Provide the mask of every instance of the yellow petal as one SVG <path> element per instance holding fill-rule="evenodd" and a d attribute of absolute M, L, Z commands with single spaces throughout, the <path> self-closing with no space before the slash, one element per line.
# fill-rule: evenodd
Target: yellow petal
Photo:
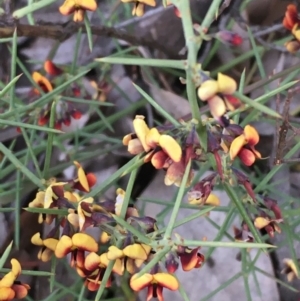
<path fill-rule="evenodd" d="M 151 148 L 147 145 L 146 141 L 146 137 L 150 130 L 144 120 L 144 116 L 138 115 L 137 115 L 133 121 L 133 125 L 135 132 L 141 143 L 145 151 L 148 152 Z"/>
<path fill-rule="evenodd" d="M 216 95 L 214 96 L 208 100 L 208 104 L 210 109 L 210 111 L 213 117 L 217 119 L 222 116 L 226 113 L 226 106 L 223 100 L 220 96 Z"/>
<path fill-rule="evenodd" d="M 236 137 L 232 142 L 230 146 L 229 152 L 231 160 L 235 159 L 238 154 L 241 150 L 244 145 L 246 144 L 245 137 L 244 135 L 239 135 L 241 136 Z"/>
<path fill-rule="evenodd" d="M 133 275 L 130 280 L 130 287 L 135 291 L 139 291 L 141 290 L 150 284 L 152 284 L 151 283 L 153 279 L 153 275 L 149 274 L 150 273 L 146 273 L 140 277 L 136 278 L 137 274 Z"/>
<path fill-rule="evenodd" d="M 79 169 L 78 167 L 78 178 L 80 183 L 84 189 L 85 191 L 89 192 L 90 190 L 89 184 L 87 179 L 86 174 L 81 166 Z"/>
<path fill-rule="evenodd" d="M 80 196 L 76 193 L 71 192 L 69 191 L 65 191 L 64 193 L 64 197 L 68 199 L 69 201 L 74 202 L 78 202 L 80 200 Z"/>
<path fill-rule="evenodd" d="M 198 92 L 198 96 L 202 101 L 206 101 L 218 93 L 218 85 L 217 81 L 213 80 L 208 80 L 204 82 L 203 82 L 199 88 L 198 89 L 197 94 Z"/>
<path fill-rule="evenodd" d="M 10 272 L 9 272 L 5 275 L 4 276 L 0 281 L 0 289 L 6 287 L 6 288 L 10 288 L 13 284 L 16 279 L 16 277 L 12 271 Z"/>
<path fill-rule="evenodd" d="M 220 202 L 219 198 L 215 195 L 211 193 L 208 197 L 205 203 L 207 205 L 216 206 L 220 206 Z"/>
<path fill-rule="evenodd" d="M 144 4 L 137 2 L 136 2 L 133 7 L 132 12 L 133 17 L 135 14 L 138 17 L 140 17 L 144 15 Z"/>
<path fill-rule="evenodd" d="M 38 233 L 34 234 L 31 239 L 31 243 L 38 246 L 43 246 L 43 244 L 44 246 L 43 241 L 40 236 L 40 235 L 39 231 Z"/>
<path fill-rule="evenodd" d="M 16 278 L 21 274 L 21 266 L 18 260 L 17 260 L 13 258 L 12 260 L 11 258 L 12 272 Z"/>
<path fill-rule="evenodd" d="M 45 247 L 53 251 L 54 252 L 56 248 L 59 241 L 57 240 L 59 239 L 52 238 L 48 238 L 44 240 L 43 243 Z"/>
<path fill-rule="evenodd" d="M 91 11 L 95 11 L 97 8 L 97 4 L 95 0 L 76 0 L 76 4 L 82 8 L 82 9 Z"/>
<path fill-rule="evenodd" d="M 182 150 L 180 146 L 176 140 L 172 137 L 168 135 L 161 135 L 159 140 L 159 144 L 162 148 L 174 162 L 178 162 L 181 160 L 182 154 Z"/>
<path fill-rule="evenodd" d="M 289 41 L 284 44 L 284 45 L 289 52 L 293 54 L 294 53 L 295 53 L 300 50 L 300 45 L 299 41 L 295 40 L 291 40 L 293 41 Z"/>
<path fill-rule="evenodd" d="M 298 24 L 297 24 L 293 27 L 292 32 L 292 33 L 299 42 L 300 40 L 300 29 L 298 29 Z"/>
<path fill-rule="evenodd" d="M 74 11 L 73 20 L 75 22 L 82 22 L 84 20 L 85 10 L 81 9 L 77 9 Z"/>
<path fill-rule="evenodd" d="M 135 155 L 142 153 L 144 150 L 144 148 L 141 142 L 138 138 L 134 139 L 133 139 L 129 142 L 128 147 L 127 149 L 130 154 Z"/>
<path fill-rule="evenodd" d="M 246 125 L 244 129 L 244 134 L 248 144 L 251 146 L 252 146 L 256 145 L 259 141 L 259 135 L 257 131 L 254 127 L 250 125 Z"/>
<path fill-rule="evenodd" d="M 59 7 L 59 10 L 62 15 L 68 15 L 74 12 L 75 10 L 75 1 L 73 0 L 66 0 L 63 4 L 63 5 Z"/>
<path fill-rule="evenodd" d="M 74 213 L 69 213 L 71 214 L 68 214 L 67 218 L 70 223 L 77 229 L 79 228 L 79 219 L 78 214 Z"/>
<path fill-rule="evenodd" d="M 110 235 L 106 232 L 103 231 L 100 236 L 100 242 L 103 244 L 107 243 L 110 239 L 111 237 L 111 235 Z"/>
<path fill-rule="evenodd" d="M 53 194 L 52 187 L 51 185 L 46 189 L 45 193 L 44 204 L 44 208 L 46 209 L 50 208 L 50 207 L 53 202 Z"/>
<path fill-rule="evenodd" d="M 265 227 L 270 224 L 270 220 L 267 219 L 262 217 L 257 217 L 254 222 L 254 224 L 257 229 L 261 229 Z"/>
<path fill-rule="evenodd" d="M 94 271 L 98 266 L 99 268 L 100 262 L 100 256 L 94 252 L 91 252 L 86 256 L 84 264 L 85 269 L 87 269 L 89 271 Z"/>
<path fill-rule="evenodd" d="M 0 285 L 0 301 L 5 301 L 14 299 L 15 295 L 15 293 L 13 289 L 9 287 L 1 287 Z"/>
<path fill-rule="evenodd" d="M 128 146 L 129 142 L 133 139 L 133 134 L 131 133 L 126 135 L 125 135 L 122 140 L 122 142 L 124 146 Z"/>
<path fill-rule="evenodd" d="M 37 72 L 33 72 L 32 77 L 35 82 L 40 86 L 44 86 L 47 91 L 49 92 L 53 90 L 53 89 L 52 85 L 48 79 L 39 73 Z"/>
<path fill-rule="evenodd" d="M 172 275 L 167 273 L 157 273 L 153 275 L 155 281 L 160 285 L 173 291 L 178 290 L 179 286 L 178 280 Z"/>
<path fill-rule="evenodd" d="M 283 261 L 283 262 L 287 267 L 291 269 L 295 277 L 296 276 L 298 279 L 299 277 L 298 272 L 294 261 L 292 259 L 288 258 L 284 258 Z M 291 281 L 290 279 L 289 282 Z M 291 278 L 290 276 L 289 278 Z M 294 278 L 293 276 L 292 278 Z"/>
<path fill-rule="evenodd" d="M 221 73 L 218 73 L 218 77 L 217 81 L 218 85 L 218 92 L 226 94 L 232 94 L 236 91 L 237 87 L 237 85 L 236 81 L 232 78 L 228 76 Z"/>
<path fill-rule="evenodd" d="M 122 258 L 124 256 L 123 251 L 118 248 L 115 246 L 111 246 L 108 248 L 107 257 L 110 260 L 114 260 L 118 258 Z"/>
<path fill-rule="evenodd" d="M 32 208 L 42 208 L 44 205 L 45 192 L 43 191 L 39 191 L 38 193 L 37 191 L 36 197 L 33 201 L 29 203 L 29 207 Z"/>
<path fill-rule="evenodd" d="M 113 267 L 112 271 L 120 276 L 122 276 L 124 272 L 124 263 L 123 259 L 118 258 L 117 260 L 116 258 L 116 260 Z"/>
<path fill-rule="evenodd" d="M 123 251 L 124 255 L 128 257 L 133 259 L 137 259 L 146 260 L 148 256 L 147 255 L 145 251 L 145 250 L 141 244 L 134 243 L 136 244 L 129 245 L 125 247 Z"/>
<path fill-rule="evenodd" d="M 63 235 L 58 242 L 55 249 L 55 256 L 58 258 L 62 258 L 68 254 L 71 250 L 73 246 L 72 240 L 69 236 Z"/>
<path fill-rule="evenodd" d="M 154 7 L 156 6 L 156 1 L 154 0 L 139 0 L 139 2 L 141 2 L 147 5 Z"/>
<path fill-rule="evenodd" d="M 91 236 L 85 233 L 77 233 L 72 236 L 72 240 L 73 246 L 78 248 L 79 249 L 91 252 L 97 252 L 98 250 L 98 245 L 94 238 Z"/>
<path fill-rule="evenodd" d="M 133 274 L 135 271 L 135 260 L 134 260 L 131 258 L 127 258 L 126 261 L 126 270 L 131 274 Z"/>
<path fill-rule="evenodd" d="M 153 148 L 154 148 L 159 144 L 159 140 L 161 136 L 161 135 L 157 129 L 158 128 L 151 128 L 146 136 L 146 141 L 147 145 L 148 145 Z"/>
<path fill-rule="evenodd" d="M 39 258 L 42 262 L 46 262 L 50 261 L 54 252 L 51 250 L 47 248 L 43 249 L 41 249 L 38 255 L 38 260 Z"/>

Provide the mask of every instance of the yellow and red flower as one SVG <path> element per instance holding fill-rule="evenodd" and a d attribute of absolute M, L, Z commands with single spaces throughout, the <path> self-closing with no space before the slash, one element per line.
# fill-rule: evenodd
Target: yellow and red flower
<path fill-rule="evenodd" d="M 240 46 L 243 42 L 243 38 L 238 34 L 232 31 L 225 30 L 221 30 L 216 34 L 216 38 L 218 38 L 221 42 L 231 46 Z"/>
<path fill-rule="evenodd" d="M 209 79 L 203 82 L 198 89 L 198 97 L 203 101 L 207 101 L 211 112 L 212 116 L 218 120 L 222 116 L 225 114 L 227 109 L 232 111 L 240 106 L 240 101 L 232 95 L 237 89 L 237 85 L 236 81 L 232 78 L 228 76 L 218 72 L 217 80 Z"/>
<path fill-rule="evenodd" d="M 144 119 L 145 117 L 138 114 L 133 121 L 133 125 L 135 132 L 127 135 L 123 138 L 123 144 L 128 147 L 129 153 L 136 155 L 144 151 L 148 153 L 145 157 L 144 162 L 148 162 L 151 161 L 152 165 L 157 169 L 166 168 L 166 163 L 169 167 L 171 164 L 169 160 L 176 163 L 180 162 L 182 158 L 182 151 L 181 147 L 178 143 L 172 136 L 165 134 L 160 134 L 157 128 L 153 128 L 149 129 Z"/>
<path fill-rule="evenodd" d="M 147 260 L 151 250 L 150 246 L 143 244 L 135 243 L 125 247 L 123 250 L 120 249 L 115 246 L 110 246 L 107 253 L 106 254 L 108 260 L 114 260 L 118 259 L 122 260 L 122 263 L 124 267 L 129 273 L 133 274 L 135 271 L 135 269 L 141 267 L 142 264 Z"/>
<path fill-rule="evenodd" d="M 281 272 L 282 274 L 286 274 L 288 282 L 291 282 L 296 278 L 300 279 L 299 278 L 298 270 L 297 269 L 295 263 L 292 259 L 288 258 L 282 259 L 285 266 L 283 270 Z M 300 261 L 298 258 L 298 265 Z"/>
<path fill-rule="evenodd" d="M 283 22 L 284 27 L 291 31 L 296 40 L 292 40 L 285 43 L 285 47 L 289 52 L 293 53 L 297 52 L 300 48 L 300 19 L 296 5 L 292 4 L 291 4 L 287 6 L 286 12 L 284 17 Z"/>
<path fill-rule="evenodd" d="M 180 186 L 187 166 L 189 161 L 196 158 L 196 155 L 194 151 L 194 147 L 192 145 L 188 145 L 182 152 L 181 160 L 179 162 L 175 162 L 171 160 L 167 159 L 164 164 L 163 168 L 166 169 L 166 173 L 164 181 L 165 185 L 169 186 L 174 184 L 174 185 L 179 187 Z M 186 185 L 186 187 L 190 186 L 192 181 L 194 177 L 194 171 L 191 169 L 189 173 L 188 179 Z"/>
<path fill-rule="evenodd" d="M 233 229 L 234 233 L 234 237 L 236 241 L 247 242 L 251 243 L 251 242 L 255 241 L 254 240 L 253 236 L 246 222 L 243 221 L 242 224 L 241 229 L 234 226 Z"/>
<path fill-rule="evenodd" d="M 133 3 L 134 7 L 133 5 L 132 15 L 135 15 L 139 17 L 143 15 L 144 14 L 144 10 L 145 6 L 146 5 L 154 7 L 156 6 L 156 1 L 154 0 L 121 0 L 122 2 L 127 3 Z"/>
<path fill-rule="evenodd" d="M 36 72 L 33 72 L 32 77 L 33 81 L 40 87 L 43 92 L 48 93 L 46 92 L 51 92 L 53 89 L 53 87 L 50 81 L 44 76 L 38 72 L 34 71 Z M 34 89 L 34 93 L 38 95 L 41 93 L 36 89 Z"/>
<path fill-rule="evenodd" d="M 263 229 L 267 232 L 270 237 L 273 238 L 275 234 L 275 232 L 280 233 L 281 233 L 281 230 L 279 226 L 277 225 L 283 221 L 282 219 L 274 219 L 267 215 L 266 213 L 262 212 L 261 215 L 255 218 L 254 223 L 255 227 L 260 230 Z"/>
<path fill-rule="evenodd" d="M 292 30 L 296 24 L 297 25 L 300 26 L 300 19 L 296 5 L 292 4 L 289 4 L 287 7 L 283 21 L 283 26 L 289 30 Z"/>
<path fill-rule="evenodd" d="M 80 231 L 84 231 L 90 227 L 97 227 L 103 224 L 109 223 L 115 221 L 111 216 L 109 211 L 105 208 L 98 204 L 94 205 L 93 202 L 94 202 L 93 198 L 88 198 L 84 199 L 78 203 L 77 212 L 70 210 L 70 211 L 67 217 L 68 221 L 72 224 L 75 229 L 79 229 Z"/>
<path fill-rule="evenodd" d="M 255 146 L 259 141 L 259 135 L 254 127 L 250 126 L 251 125 L 246 125 L 243 133 L 235 138 L 232 142 L 229 149 L 229 152 L 231 160 L 233 160 L 238 156 L 243 163 L 248 166 L 250 166 L 254 163 L 257 158 L 261 159 L 261 154 L 254 148 Z"/>
<path fill-rule="evenodd" d="M 84 17 L 85 11 L 95 11 L 97 8 L 97 4 L 95 0 L 66 0 L 63 4 L 63 5 L 59 7 L 59 10 L 61 14 L 66 16 L 74 13 L 74 14 L 73 18 L 74 22 L 79 22 L 83 21 Z"/>
<path fill-rule="evenodd" d="M 77 269 L 77 271 L 81 277 L 86 277 L 85 285 L 90 291 L 94 291 L 98 290 L 101 284 L 102 279 L 106 269 L 110 261 L 107 257 L 107 253 L 102 253 L 104 254 L 99 255 L 94 252 L 92 252 L 86 256 L 84 263 L 84 269 Z M 117 258 L 112 269 L 113 273 L 121 276 L 124 272 L 124 267 L 123 263 L 121 259 Z M 111 286 L 111 279 L 110 277 L 106 284 L 106 288 Z"/>
<path fill-rule="evenodd" d="M 45 191 L 41 191 L 37 192 L 36 197 L 33 201 L 29 203 L 29 208 L 42 208 L 47 209 L 54 208 L 58 208 L 58 206 L 57 202 L 60 196 L 61 197 L 63 196 L 57 194 L 61 193 L 63 194 L 63 186 L 67 183 L 61 182 L 56 182 L 56 178 L 52 178 L 49 182 L 50 184 L 46 189 Z M 39 215 L 38 222 L 41 223 L 45 221 L 47 224 L 51 224 L 56 215 L 50 214 L 44 214 L 40 213 Z M 55 192 L 54 191 L 55 187 L 57 188 Z"/>
<path fill-rule="evenodd" d="M 217 202 L 215 198 L 219 199 L 211 193 L 216 182 L 217 173 L 213 173 L 203 179 L 192 187 L 188 193 L 188 200 L 190 204 L 197 204 L 202 205 L 206 203 L 208 200 L 208 203 L 219 203 L 219 201 Z"/>
<path fill-rule="evenodd" d="M 93 237 L 85 233 L 75 233 L 72 237 L 66 236 L 68 235 L 63 235 L 59 240 L 56 246 L 54 254 L 58 258 L 64 258 L 67 254 L 71 253 L 71 266 L 73 267 L 75 266 L 79 268 L 83 268 L 85 259 L 85 252 L 98 252 L 98 245 Z"/>
<path fill-rule="evenodd" d="M 0 280 L 0 301 L 9 301 L 15 299 L 21 299 L 26 297 L 30 288 L 30 286 L 26 284 L 23 284 L 16 280 L 21 273 L 21 266 L 19 262 L 15 259 L 13 258 L 11 262 L 12 269 Z"/>
<path fill-rule="evenodd" d="M 156 298 L 160 301 L 164 301 L 163 295 L 162 293 L 164 288 L 174 291 L 178 290 L 179 286 L 178 280 L 172 275 L 168 273 L 157 273 L 153 274 L 147 273 L 137 278 L 137 273 L 131 277 L 130 283 L 130 287 L 135 291 L 140 291 L 146 287 L 148 288 L 147 299 L 145 300 L 149 301 L 152 298 Z"/>
<path fill-rule="evenodd" d="M 34 234 L 31 239 L 31 243 L 33 244 L 41 247 L 38 254 L 37 258 L 43 262 L 47 262 L 50 260 L 51 260 L 53 254 L 54 254 L 58 241 L 58 239 L 49 236 L 51 236 L 50 234 L 46 239 L 42 239 L 39 232 L 35 234 Z"/>
<path fill-rule="evenodd" d="M 76 161 L 73 162 L 77 168 L 77 178 L 73 181 L 74 183 L 73 188 L 80 190 L 80 191 L 89 192 L 91 187 L 95 185 L 97 181 L 97 180 L 96 176 L 92 173 L 90 173 L 86 174 L 81 164 Z"/>
<path fill-rule="evenodd" d="M 189 271 L 195 268 L 199 268 L 202 266 L 205 259 L 204 255 L 198 252 L 200 248 L 201 247 L 199 247 L 192 249 L 185 247 L 179 246 L 177 252 L 177 253 L 180 258 L 182 269 L 185 271 Z"/>
<path fill-rule="evenodd" d="M 63 70 L 56 66 L 52 61 L 48 60 L 47 59 L 44 63 L 44 69 L 49 75 L 53 76 L 57 76 L 62 74 L 63 72 Z"/>

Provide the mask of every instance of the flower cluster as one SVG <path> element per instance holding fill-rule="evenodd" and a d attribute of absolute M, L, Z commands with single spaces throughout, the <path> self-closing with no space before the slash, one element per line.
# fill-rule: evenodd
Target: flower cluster
<path fill-rule="evenodd" d="M 166 169 L 165 185 L 170 185 L 174 184 L 180 186 L 181 181 L 189 160 L 198 157 L 192 145 L 186 145 L 183 149 L 176 139 L 170 135 L 161 133 L 156 127 L 149 129 L 144 119 L 144 116 L 137 115 L 133 121 L 133 127 L 135 132 L 127 135 L 123 138 L 123 144 L 128 147 L 128 152 L 136 155 L 145 152 L 144 162 L 151 162 L 156 169 Z M 188 186 L 193 177 L 193 172 L 189 174 Z"/>
<path fill-rule="evenodd" d="M 10 271 L 2 278 L 0 278 L 0 301 L 9 301 L 15 299 L 21 299 L 26 297 L 30 288 L 30 286 L 26 284 L 24 284 L 19 281 L 17 281 L 18 276 L 21 274 L 21 266 L 19 262 L 15 259 L 13 258 L 11 261 L 11 267 L 12 265 L 11 271 Z"/>
<path fill-rule="evenodd" d="M 34 234 L 31 239 L 32 243 L 40 247 L 38 259 L 44 262 L 48 261 L 54 256 L 59 259 L 65 258 L 68 254 L 70 258 L 70 266 L 74 268 L 80 277 L 84 278 L 85 285 L 89 290 L 94 291 L 99 289 L 105 272 L 110 262 L 114 261 L 112 272 L 106 285 L 108 288 L 112 283 L 113 275 L 122 275 L 126 272 L 131 275 L 130 286 L 136 292 L 148 286 L 148 298 L 157 297 L 163 301 L 162 289 L 167 288 L 173 290 L 177 290 L 179 286 L 177 279 L 172 274 L 178 269 L 180 261 L 183 270 L 187 271 L 201 267 L 205 257 L 199 251 L 200 247 L 192 249 L 174 243 L 170 251 L 164 259 L 145 274 L 139 276 L 138 271 L 155 256 L 159 248 L 153 247 L 149 238 L 149 244 L 142 242 L 128 230 L 118 224 L 117 217 L 122 219 L 131 226 L 138 230 L 144 235 L 156 235 L 157 228 L 155 219 L 148 216 L 140 216 L 136 207 L 128 206 L 123 214 L 123 204 L 126 192 L 119 188 L 116 192 L 117 196 L 115 201 L 96 201 L 90 197 L 85 197 L 85 193 L 89 192 L 96 181 L 95 174 L 86 173 L 78 162 L 74 162 L 78 172 L 74 179 L 62 181 L 52 179 L 47 182 L 47 188 L 38 192 L 35 199 L 29 204 L 29 208 L 41 208 L 39 222 L 54 225 L 44 239 L 39 232 Z M 87 228 L 97 227 L 103 231 L 99 241 L 85 232 Z M 118 237 L 119 244 L 113 238 Z M 46 212 L 51 209 L 51 213 Z"/>
<path fill-rule="evenodd" d="M 62 125 L 67 126 L 67 127 L 71 125 L 72 119 L 80 119 L 82 116 L 82 112 L 75 106 L 73 102 L 68 100 L 68 98 L 79 98 L 86 99 L 90 96 L 75 83 L 69 87 L 61 94 L 62 98 L 56 103 L 55 114 L 55 121 L 54 128 L 61 130 Z M 60 85 L 67 78 L 68 74 L 64 72 L 64 70 L 58 67 L 51 61 L 47 60 L 44 64 L 44 70 L 47 74 L 47 76 L 42 75 L 40 72 L 35 71 L 32 75 L 32 80 L 36 83 L 37 87 L 31 89 L 28 95 L 32 102 L 37 98 L 41 96 L 41 93 L 49 93 L 53 90 L 56 85 Z M 52 101 L 45 106 L 38 112 L 38 118 L 37 123 L 41 126 L 46 125 L 50 120 Z"/>
<path fill-rule="evenodd" d="M 128 152 L 134 155 L 145 153 L 144 162 L 150 162 L 157 169 L 166 169 L 165 184 L 180 186 L 187 165 L 189 160 L 201 162 L 206 161 L 208 154 L 204 154 L 194 129 L 192 122 L 189 125 L 183 121 L 179 127 L 175 129 L 170 126 L 165 126 L 155 127 L 150 129 L 146 124 L 144 116 L 137 115 L 133 121 L 134 133 L 127 134 L 123 139 L 123 144 L 128 147 Z M 247 124 L 244 129 L 239 125 L 230 123 L 223 118 L 224 127 L 219 125 L 212 127 L 207 131 L 208 141 L 208 153 L 213 153 L 216 164 L 216 168 L 222 180 L 224 180 L 223 171 L 229 165 L 238 157 L 246 166 L 250 166 L 254 163 L 256 159 L 261 159 L 261 155 L 255 148 L 259 140 L 259 135 L 253 126 Z M 187 187 L 192 183 L 194 173 L 191 169 L 187 183 Z"/>
<path fill-rule="evenodd" d="M 286 42 L 285 46 L 288 51 L 292 53 L 293 53 L 297 52 L 300 48 L 300 19 L 298 11 L 296 5 L 290 3 L 287 7 L 283 21 L 283 23 L 284 27 L 290 31 L 294 37 L 294 39 L 287 42 Z"/>

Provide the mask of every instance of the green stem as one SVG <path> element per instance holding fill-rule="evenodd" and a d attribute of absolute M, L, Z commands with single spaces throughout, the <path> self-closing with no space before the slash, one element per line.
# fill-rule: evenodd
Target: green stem
<path fill-rule="evenodd" d="M 264 243 L 257 243 L 237 242 L 216 241 L 202 241 L 188 240 L 184 239 L 184 240 L 178 243 L 182 246 L 190 246 L 190 247 L 194 246 L 199 247 L 197 246 L 204 247 L 212 247 L 217 248 L 215 247 L 230 248 L 260 248 L 258 249 L 265 248 L 276 248 L 276 246 Z"/>
<path fill-rule="evenodd" d="M 187 51 L 186 80 L 186 87 L 188 100 L 190 104 L 192 115 L 192 117 L 198 121 L 198 132 L 200 143 L 204 150 L 208 149 L 207 148 L 207 138 L 206 127 L 202 122 L 196 92 L 196 87 L 195 82 L 197 77 L 199 77 L 196 71 L 197 69 L 197 56 L 199 48 L 199 44 L 196 40 L 194 33 L 194 31 L 189 0 L 173 0 L 173 2 L 180 12 L 181 16 Z"/>
<path fill-rule="evenodd" d="M 261 243 L 262 243 L 261 237 L 260 236 L 250 217 L 245 208 L 243 203 L 241 201 L 237 196 L 233 189 L 226 183 L 223 184 L 224 189 L 231 200 L 235 205 L 240 214 L 241 217 L 243 221 L 245 221 L 256 242 Z M 252 248 L 252 243 L 251 246 Z"/>
<path fill-rule="evenodd" d="M 15 28 L 12 41 L 11 58 L 11 81 L 13 81 L 16 76 L 16 66 L 17 48 L 17 31 Z M 14 109 L 15 90 L 15 85 L 14 83 L 11 87 L 10 92 L 10 104 L 9 111 L 15 110 Z"/>
<path fill-rule="evenodd" d="M 103 293 L 105 289 L 107 283 L 110 277 L 113 267 L 115 263 L 115 260 L 111 260 L 108 265 L 103 276 L 100 286 L 95 298 L 95 301 L 99 301 L 102 296 Z M 122 242 L 123 241 L 119 240 L 116 246 L 117 248 L 121 248 L 122 244 Z"/>
<path fill-rule="evenodd" d="M 155 255 L 150 262 L 147 263 L 139 272 L 137 276 L 137 278 L 141 276 L 149 271 L 159 262 L 160 262 L 163 257 L 171 250 L 171 246 L 165 246 L 165 247 L 155 254 Z"/>
<path fill-rule="evenodd" d="M 185 189 L 188 178 L 190 172 L 191 164 L 191 160 L 189 160 L 179 189 L 175 202 L 173 210 L 167 227 L 166 231 L 164 235 L 164 238 L 168 240 L 171 238 L 171 234 L 173 230 L 176 220 L 178 212 L 180 208 L 181 202 L 183 198 L 185 191 Z"/>
<path fill-rule="evenodd" d="M 131 172 L 130 176 L 126 189 L 124 198 L 121 209 L 120 218 L 125 220 L 127 209 L 129 204 L 130 198 L 134 184 L 138 169 L 138 167 Z"/>
<path fill-rule="evenodd" d="M 15 11 L 13 14 L 13 18 L 18 19 L 19 19 L 25 16 L 30 13 L 47 6 L 57 1 L 58 0 L 41 0 L 41 1 L 34 3 L 31 4 L 27 6 Z"/>
<path fill-rule="evenodd" d="M 43 178 L 46 179 L 49 177 L 49 170 L 51 162 L 51 158 L 53 147 L 54 133 L 49 132 L 48 135 L 46 151 L 44 166 L 43 173 Z M 50 117 L 49 127 L 52 128 L 54 128 L 56 113 L 56 101 L 53 101 L 51 108 Z"/>
<path fill-rule="evenodd" d="M 15 157 L 11 151 L 7 148 L 6 148 L 4 144 L 0 143 L 0 150 L 12 163 L 15 167 L 16 168 L 20 170 L 27 178 L 37 186 L 41 188 L 43 188 L 43 185 L 40 179 L 34 174 Z"/>

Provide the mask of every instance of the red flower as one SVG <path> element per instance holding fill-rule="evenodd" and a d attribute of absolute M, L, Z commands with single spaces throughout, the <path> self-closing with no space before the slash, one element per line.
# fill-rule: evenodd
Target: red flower
<path fill-rule="evenodd" d="M 289 4 L 287 7 L 283 21 L 283 26 L 289 30 L 292 30 L 295 25 L 300 25 L 300 18 L 297 9 L 296 5 L 292 4 Z"/>
<path fill-rule="evenodd" d="M 238 156 L 245 165 L 250 166 L 254 163 L 256 158 L 261 158 L 261 154 L 254 148 L 255 146 L 259 141 L 259 135 L 254 127 L 250 126 L 251 125 L 246 125 L 244 129 L 244 132 L 233 140 L 230 146 L 230 147 L 229 151 L 231 160 L 233 160 Z"/>

